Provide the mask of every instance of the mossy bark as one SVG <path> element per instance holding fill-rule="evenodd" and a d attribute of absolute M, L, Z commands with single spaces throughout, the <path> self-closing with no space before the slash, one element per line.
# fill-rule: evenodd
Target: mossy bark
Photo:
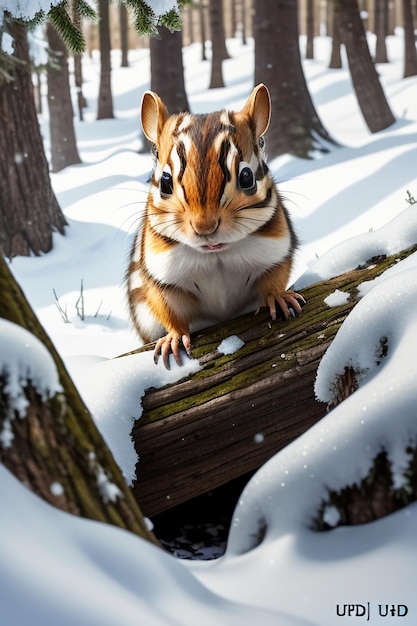
<path fill-rule="evenodd" d="M 153 515 L 255 469 L 325 415 L 327 407 L 314 398 L 314 384 L 318 363 L 343 322 L 358 300 L 357 286 L 364 281 L 373 279 L 413 250 L 409 250 L 397 255 L 374 258 L 362 267 L 326 281 L 315 284 L 303 291 L 307 303 L 302 314 L 288 322 L 271 323 L 268 310 L 261 310 L 258 315 L 247 315 L 204 331 L 193 337 L 193 357 L 199 358 L 202 369 L 184 380 L 160 389 L 149 389 L 143 397 L 143 416 L 134 425 L 132 434 L 140 460 L 137 469 L 138 482 L 133 489 L 145 515 Z M 244 342 L 244 346 L 233 355 L 223 355 L 216 350 L 222 339 L 237 334 Z M 349 294 L 348 302 L 340 306 L 329 308 L 323 300 L 337 289 Z M 350 388 L 348 382 L 341 387 L 341 399 L 354 391 L 354 380 Z"/>
<path fill-rule="evenodd" d="M 16 412 L 7 391 L 7 366 L 0 374 L 0 432 L 4 432 L 5 427 L 12 429 L 12 440 L 8 446 L 0 445 L 0 461 L 30 489 L 51 504 L 65 511 L 87 518 L 109 523 L 128 530 L 157 544 L 154 536 L 147 528 L 141 512 L 109 450 L 97 429 L 88 411 L 47 334 L 39 322 L 4 260 L 0 254 L 0 317 L 13 322 L 31 332 L 45 345 L 54 360 L 59 376 L 62 391 L 47 400 L 41 397 L 29 380 L 23 389 L 29 405 L 23 418 Z M 113 500 L 99 482 L 104 478 L 113 491 Z"/>

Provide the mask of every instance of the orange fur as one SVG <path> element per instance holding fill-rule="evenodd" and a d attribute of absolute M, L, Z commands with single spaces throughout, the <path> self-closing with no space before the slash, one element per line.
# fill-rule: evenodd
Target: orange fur
<path fill-rule="evenodd" d="M 180 363 L 178 341 L 190 350 L 190 325 L 204 325 L 206 318 L 218 321 L 267 303 L 274 318 L 276 301 L 288 316 L 288 303 L 297 311 L 301 310 L 295 299 L 298 295 L 286 290 L 297 241 L 289 219 L 264 160 L 261 140 L 268 127 L 270 119 L 270 97 L 265 85 L 257 85 L 240 112 L 221 111 L 197 116 L 186 113 L 170 116 L 159 96 L 151 92 L 145 93 L 142 104 L 142 122 L 145 135 L 156 146 L 157 161 L 151 184 L 143 229 L 136 237 L 128 273 L 129 301 L 134 325 L 144 341 L 158 339 L 165 328 L 166 336 L 157 340 L 156 355 L 161 353 L 167 366 L 170 351 Z"/>

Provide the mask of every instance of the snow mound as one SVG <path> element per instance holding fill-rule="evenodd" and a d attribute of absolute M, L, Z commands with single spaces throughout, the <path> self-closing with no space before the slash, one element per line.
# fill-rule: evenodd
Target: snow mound
<path fill-rule="evenodd" d="M 344 273 L 357 267 L 374 257 L 385 254 L 390 255 L 410 247 L 417 243 L 417 209 L 416 205 L 411 205 L 390 221 L 384 226 L 376 230 L 341 241 L 327 252 L 319 259 L 296 281 L 295 288 L 300 289 L 319 281 L 328 279 Z"/>
<path fill-rule="evenodd" d="M 0 464 L 0 490 L 2 494 L 2 506 L 0 544 L 0 623 L 5 626 L 116 626 L 166 626 L 178 624 L 182 626 L 208 626 L 219 623 L 230 626 L 255 623 L 264 626 L 309 626 L 307 621 L 286 616 L 279 612 L 245 605 L 245 603 L 227 600 L 207 589 L 175 559 L 162 550 L 132 534 L 113 526 L 75 517 L 52 507 L 30 492 Z"/>
<path fill-rule="evenodd" d="M 55 363 L 47 348 L 32 334 L 20 326 L 0 317 L 0 339 L 1 343 L 0 362 L 0 376 L 6 380 L 3 391 L 9 398 L 9 405 L 21 418 L 25 416 L 28 405 L 24 390 L 29 381 L 40 396 L 44 399 L 52 397 L 57 393 L 62 391 Z"/>

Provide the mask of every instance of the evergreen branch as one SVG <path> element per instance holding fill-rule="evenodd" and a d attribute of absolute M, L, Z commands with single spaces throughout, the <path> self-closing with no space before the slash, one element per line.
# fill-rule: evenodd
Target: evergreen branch
<path fill-rule="evenodd" d="M 193 0 L 177 0 L 177 4 L 180 11 L 186 6 L 191 5 L 193 4 Z"/>
<path fill-rule="evenodd" d="M 151 5 L 143 0 L 120 0 L 133 12 L 134 18 L 134 27 L 140 36 L 148 35 L 152 37 L 158 37 L 158 26 L 161 25 L 169 29 L 171 32 L 180 30 L 182 26 L 182 21 L 180 13 L 180 9 L 184 6 L 190 3 L 190 0 L 177 0 L 178 9 L 174 8 L 162 15 L 156 15 Z"/>
<path fill-rule="evenodd" d="M 182 26 L 182 18 L 176 10 L 173 9 L 161 17 L 160 21 L 161 25 L 166 27 L 170 32 L 181 30 Z"/>
<path fill-rule="evenodd" d="M 82 53 L 85 49 L 85 40 L 82 32 L 77 23 L 77 17 L 96 21 L 97 15 L 93 8 L 88 4 L 87 0 L 73 0 L 73 18 L 71 18 L 70 0 L 64 0 L 58 4 L 52 6 L 46 16 L 44 11 L 37 12 L 32 19 L 21 20 L 6 11 L 4 15 L 4 22 L 8 19 L 20 21 L 29 28 L 39 25 L 48 19 L 60 35 L 69 49 L 76 53 Z M 177 0 L 177 8 L 174 8 L 162 15 L 156 14 L 151 5 L 143 0 L 120 0 L 133 12 L 133 25 L 138 34 L 144 36 L 158 37 L 158 26 L 163 25 L 172 32 L 182 29 L 182 22 L 180 12 L 185 5 L 190 4 L 191 0 Z M 11 55 L 4 53 L 1 49 L 1 30 L 0 33 L 0 81 L 11 80 L 14 61 L 10 61 Z"/>
<path fill-rule="evenodd" d="M 66 0 L 61 3 L 51 8 L 48 14 L 48 18 L 50 22 L 61 36 L 68 48 L 77 53 L 82 53 L 85 49 L 85 42 L 84 37 L 80 29 L 72 21 L 68 11 L 69 8 Z"/>
<path fill-rule="evenodd" d="M 24 20 L 16 20 L 22 22 L 26 25 L 29 30 L 29 31 L 33 31 L 45 21 L 46 17 L 45 13 L 43 10 L 39 10 L 32 19 L 23 21 Z"/>
<path fill-rule="evenodd" d="M 80 17 L 86 19 L 90 21 L 95 21 L 99 18 L 96 12 L 85 0 L 74 0 L 74 12 Z"/>
<path fill-rule="evenodd" d="M 134 18 L 133 25 L 137 33 L 141 36 L 149 35 L 152 36 L 157 36 L 158 33 L 156 27 L 156 17 L 150 6 L 141 0 L 123 0 L 123 3 L 132 10 Z"/>

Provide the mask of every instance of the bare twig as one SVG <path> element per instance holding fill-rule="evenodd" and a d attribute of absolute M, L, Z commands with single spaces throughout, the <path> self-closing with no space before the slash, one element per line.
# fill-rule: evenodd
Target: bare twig
<path fill-rule="evenodd" d="M 65 304 L 65 309 L 62 307 L 60 303 L 55 289 L 53 289 L 54 299 L 55 297 L 55 303 L 60 314 L 62 319 L 63 319 L 64 323 L 70 323 L 67 312 L 66 306 Z"/>
<path fill-rule="evenodd" d="M 84 301 L 84 294 L 83 283 L 83 279 L 81 279 L 80 294 L 80 295 L 75 304 L 75 307 L 78 315 L 83 322 L 85 318 Z"/>

